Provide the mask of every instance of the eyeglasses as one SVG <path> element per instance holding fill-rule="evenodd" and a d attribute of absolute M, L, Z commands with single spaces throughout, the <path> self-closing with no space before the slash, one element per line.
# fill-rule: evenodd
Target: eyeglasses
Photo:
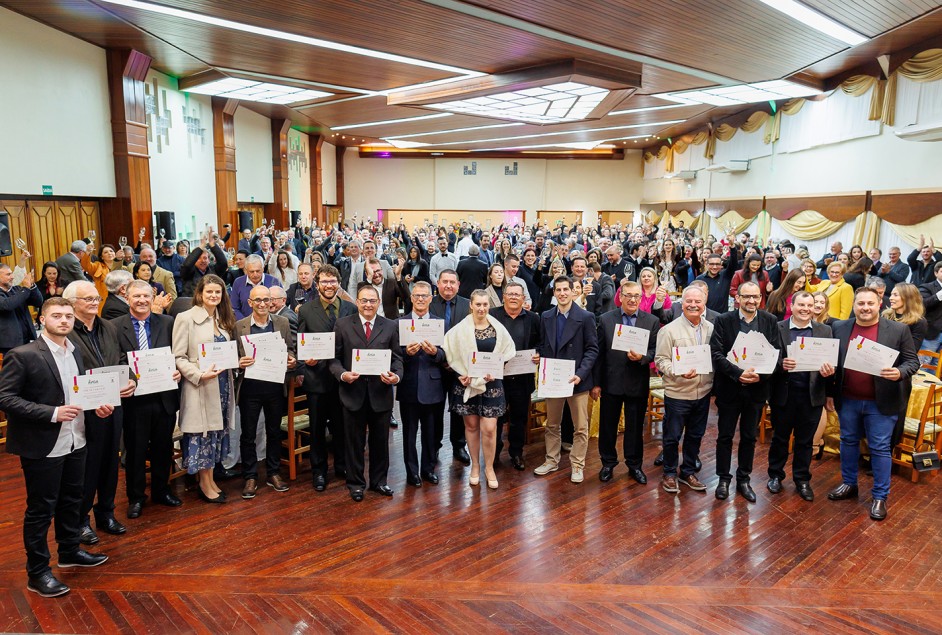
<path fill-rule="evenodd" d="M 361 298 L 356 301 L 360 304 L 369 305 L 378 304 L 380 300 L 376 299 L 365 299 Z"/>
<path fill-rule="evenodd" d="M 761 295 L 740 295 L 740 298 L 744 300 L 761 300 Z"/>
<path fill-rule="evenodd" d="M 250 299 L 249 301 L 257 304 L 266 304 L 271 302 L 272 300 L 268 298 L 258 298 L 254 299 Z"/>
<path fill-rule="evenodd" d="M 103 300 L 100 296 L 89 296 L 85 297 L 77 297 L 74 299 L 83 301 L 89 303 L 99 303 Z"/>
<path fill-rule="evenodd" d="M 431 294 L 419 294 L 413 293 L 412 296 L 415 299 L 426 299 L 431 298 Z"/>
<path fill-rule="evenodd" d="M 641 294 L 630 294 L 622 293 L 621 296 L 626 299 L 631 300 L 637 300 L 641 298 Z"/>
<path fill-rule="evenodd" d="M 337 286 L 339 281 L 335 280 L 323 280 L 323 279 L 318 281 L 318 285 L 329 286 Z"/>

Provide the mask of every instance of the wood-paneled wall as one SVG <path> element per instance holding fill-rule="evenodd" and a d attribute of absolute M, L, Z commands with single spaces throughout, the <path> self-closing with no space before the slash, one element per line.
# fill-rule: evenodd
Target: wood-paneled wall
<path fill-rule="evenodd" d="M 15 246 L 16 238 L 22 238 L 26 241 L 27 249 L 32 255 L 28 268 L 38 275 L 46 261 L 53 261 L 61 255 L 67 252 L 72 241 L 85 238 L 90 230 L 94 230 L 98 234 L 95 245 L 100 245 L 102 240 L 99 201 L 81 200 L 77 201 L 55 200 L 0 200 L 0 208 L 9 214 L 11 238 L 14 244 L 14 255 L 2 258 L 2 261 L 13 266 L 18 263 L 20 252 Z"/>

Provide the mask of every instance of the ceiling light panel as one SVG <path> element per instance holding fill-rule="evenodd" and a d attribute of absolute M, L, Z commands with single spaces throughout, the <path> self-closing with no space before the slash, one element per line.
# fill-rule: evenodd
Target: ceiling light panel
<path fill-rule="evenodd" d="M 764 4 L 818 31 L 852 46 L 856 46 L 867 41 L 867 38 L 852 30 L 840 23 L 794 0 L 759 0 Z"/>
<path fill-rule="evenodd" d="M 686 122 L 686 119 L 679 119 L 659 122 L 643 123 L 619 126 L 612 126 L 600 128 L 595 128 L 587 130 L 573 130 L 554 132 L 541 133 L 475 140 L 469 140 L 441 143 L 435 143 L 429 144 L 437 147 L 491 143 L 506 141 L 514 141 L 524 139 L 539 138 L 563 135 L 594 133 L 606 131 L 623 130 L 651 127 L 658 128 L 662 128 Z"/>
<path fill-rule="evenodd" d="M 470 115 L 512 120 L 535 124 L 564 123 L 583 120 L 603 101 L 610 91 L 606 89 L 573 82 L 567 82 L 543 87 L 512 91 L 462 100 L 456 100 L 427 105 L 428 108 Z"/>
<path fill-rule="evenodd" d="M 287 105 L 331 96 L 332 93 L 295 87 L 235 78 L 225 78 L 194 86 L 181 89 L 185 92 L 214 96 L 218 96 L 262 103 L 280 104 Z"/>
<path fill-rule="evenodd" d="M 720 107 L 727 106 L 733 106 L 817 95 L 823 92 L 818 89 L 786 80 L 776 80 L 765 82 L 717 87 L 674 93 L 666 93 L 656 94 L 651 96 L 685 105 L 695 105 L 706 104 Z"/>

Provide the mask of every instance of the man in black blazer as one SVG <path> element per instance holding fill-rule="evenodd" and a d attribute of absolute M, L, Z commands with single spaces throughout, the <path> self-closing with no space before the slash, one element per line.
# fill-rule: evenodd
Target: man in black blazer
<path fill-rule="evenodd" d="M 920 348 L 932 351 L 939 351 L 942 344 L 942 262 L 937 262 L 933 268 L 934 280 L 919 287 L 925 309 L 925 316 L 928 326 L 926 336 Z"/>
<path fill-rule="evenodd" d="M 572 416 L 574 429 L 573 444 L 570 455 L 572 473 L 570 481 L 580 484 L 583 480 L 588 438 L 588 395 L 593 385 L 592 369 L 599 352 L 599 348 L 594 317 L 589 312 L 577 307 L 573 301 L 572 279 L 566 276 L 560 276 L 552 283 L 557 306 L 541 314 L 541 344 L 538 350 L 540 357 L 570 360 L 575 360 L 575 373 L 569 382 L 575 385 L 571 397 L 545 399 L 547 415 L 545 436 L 546 456 L 544 463 L 533 471 L 538 477 L 558 470 L 561 447 L 561 425 L 564 406 L 568 404 Z"/>
<path fill-rule="evenodd" d="M 710 343 L 715 372 L 714 391 L 718 413 L 718 431 L 716 457 L 716 468 L 719 481 L 716 491 L 716 499 L 725 500 L 729 495 L 729 486 L 732 479 L 731 464 L 733 439 L 738 422 L 740 435 L 736 476 L 738 492 L 749 502 L 756 502 L 756 496 L 749 482 L 753 465 L 758 424 L 765 403 L 769 395 L 769 375 L 760 375 L 751 369 L 744 370 L 729 361 L 727 357 L 739 333 L 758 332 L 778 351 L 781 347 L 776 318 L 767 312 L 757 310 L 763 296 L 757 284 L 749 282 L 741 284 L 737 292 L 737 300 L 740 308 L 722 315 L 716 319 Z"/>
<path fill-rule="evenodd" d="M 28 307 L 33 306 L 39 309 L 42 305 L 42 296 L 32 277 L 32 273 L 28 272 L 23 280 L 23 285 L 13 285 L 13 272 L 9 265 L 0 262 L 0 355 L 6 354 L 9 350 L 27 343 L 36 339 L 36 331 Z"/>
<path fill-rule="evenodd" d="M 76 281 L 85 281 L 88 279 L 85 274 L 81 263 L 80 256 L 85 253 L 88 247 L 88 243 L 83 240 L 76 240 L 71 243 L 69 251 L 56 259 L 55 263 L 59 272 L 59 276 L 58 281 L 60 286 L 65 287 L 70 283 Z"/>
<path fill-rule="evenodd" d="M 458 295 L 459 282 L 457 273 L 451 269 L 446 269 L 440 272 L 437 282 L 438 295 L 432 300 L 429 310 L 434 316 L 445 320 L 445 333 L 470 314 L 470 304 L 469 300 Z M 463 417 L 449 415 L 450 421 L 450 438 L 454 458 L 465 465 L 470 466 L 471 460 L 465 445 L 465 437 Z M 445 383 L 446 395 L 451 393 L 451 389 L 457 379 L 452 371 L 448 370 L 445 377 Z M 437 448 L 441 449 L 444 432 L 442 422 L 442 430 L 436 430 Z"/>
<path fill-rule="evenodd" d="M 810 485 L 814 435 L 820 420 L 826 397 L 826 379 L 834 374 L 835 368 L 825 363 L 818 371 L 792 372 L 796 365 L 795 359 L 785 357 L 771 379 L 769 404 L 771 408 L 771 419 L 773 435 L 769 451 L 769 479 L 767 487 L 772 494 L 781 493 L 789 451 L 790 438 L 794 433 L 794 456 L 792 466 L 793 479 L 799 494 L 806 501 L 813 501 L 815 495 Z M 831 327 L 813 320 L 814 297 L 808 292 L 801 291 L 792 295 L 792 314 L 789 320 L 780 321 L 777 326 L 780 340 L 779 345 L 784 354 L 789 345 L 802 338 L 831 338 Z"/>
<path fill-rule="evenodd" d="M 109 272 L 105 277 L 105 284 L 108 291 L 108 296 L 105 301 L 101 313 L 101 317 L 106 320 L 113 320 L 121 316 L 129 314 L 129 305 L 126 297 L 128 285 L 133 279 L 132 274 L 124 269 L 120 269 Z"/>
<path fill-rule="evenodd" d="M 886 500 L 890 491 L 891 451 L 891 437 L 904 401 L 903 382 L 908 382 L 920 367 L 909 329 L 905 324 L 881 318 L 879 297 L 875 291 L 866 287 L 856 290 L 854 304 L 854 318 L 832 324 L 833 336 L 840 341 L 839 367 L 829 387 L 826 408 L 839 411 L 841 431 L 841 461 L 842 483 L 828 494 L 828 499 L 837 500 L 856 498 L 858 494 L 859 441 L 866 436 L 870 448 L 874 479 L 870 515 L 873 520 L 883 520 L 887 515 Z M 898 351 L 894 365 L 884 369 L 876 376 L 844 368 L 849 343 L 859 337 L 871 340 Z"/>
<path fill-rule="evenodd" d="M 23 534 L 27 558 L 28 589 L 44 597 L 54 597 L 68 593 L 69 587 L 57 580 L 51 571 L 47 535 L 50 522 L 55 517 L 55 536 L 59 551 L 58 567 L 94 567 L 106 561 L 106 555 L 87 553 L 80 548 L 80 521 L 86 459 L 85 414 L 79 407 L 69 405 L 71 378 L 85 372 L 81 356 L 67 337 L 74 325 L 74 313 L 70 302 L 61 298 L 52 298 L 43 305 L 40 321 L 46 328 L 39 339 L 11 351 L 4 357 L 0 378 L 0 408 L 8 417 L 7 452 L 19 455 L 27 492 Z M 95 411 L 101 418 L 111 414 L 112 406 L 104 406 Z"/>
<path fill-rule="evenodd" d="M 480 248 L 476 245 L 471 245 L 469 248 L 468 256 L 460 260 L 456 269 L 460 282 L 458 295 L 465 298 L 470 298 L 471 292 L 480 289 L 484 289 L 488 283 L 487 277 L 489 266 L 480 259 Z"/>
<path fill-rule="evenodd" d="M 182 501 L 171 492 L 169 485 L 173 451 L 173 434 L 179 402 L 179 390 L 172 390 L 147 395 L 133 396 L 123 401 L 125 413 L 123 424 L 125 452 L 125 470 L 128 505 L 127 518 L 139 518 L 146 500 L 145 488 L 146 484 L 147 460 L 150 459 L 151 482 L 151 500 L 158 504 L 173 507 L 181 506 Z M 117 331 L 121 364 L 128 364 L 128 351 L 139 351 L 172 346 L 173 317 L 152 313 L 153 289 L 146 281 L 136 280 L 128 284 L 129 313 L 112 321 Z M 174 371 L 175 382 L 180 380 L 180 371 Z"/>
<path fill-rule="evenodd" d="M 368 278 L 368 282 L 375 288 L 380 295 L 381 301 L 381 316 L 391 320 L 396 320 L 400 317 L 399 306 L 400 300 L 408 313 L 411 309 L 410 293 L 407 283 L 400 277 L 398 280 L 393 272 L 385 273 L 380 260 L 375 257 L 370 257 L 364 264 L 364 275 Z"/>
<path fill-rule="evenodd" d="M 345 436 L 342 412 L 340 402 L 336 397 L 338 383 L 328 369 L 329 360 L 305 360 L 303 368 L 301 389 L 305 392 L 309 414 L 313 413 L 311 424 L 312 435 L 310 455 L 314 490 L 323 491 L 327 488 L 328 476 L 326 433 L 329 426 L 332 440 L 331 445 L 334 461 L 334 473 L 339 478 L 346 479 L 345 456 Z M 337 319 L 357 314 L 355 306 L 339 297 L 341 273 L 332 265 L 324 265 L 318 269 L 316 279 L 317 297 L 299 306 L 299 333 L 332 333 Z"/>
<path fill-rule="evenodd" d="M 394 403 L 393 386 L 399 383 L 403 373 L 403 364 L 400 350 L 397 323 L 376 315 L 380 300 L 379 295 L 371 284 L 361 283 L 356 296 L 358 314 L 338 319 L 334 329 L 336 356 L 329 363 L 329 370 L 340 383 L 339 394 L 343 408 L 346 437 L 347 486 L 354 502 L 362 501 L 366 482 L 364 476 L 364 448 L 369 441 L 370 489 L 384 496 L 393 496 L 393 490 L 387 485 L 389 424 Z M 380 375 L 361 375 L 351 370 L 355 349 L 388 350 L 391 355 L 389 370 Z"/>
<path fill-rule="evenodd" d="M 445 397 L 444 368 L 446 364 L 444 350 L 428 341 L 402 346 L 403 370 L 402 380 L 396 391 L 396 398 L 399 402 L 403 428 L 403 455 L 408 483 L 419 488 L 423 480 L 436 485 L 439 480 L 435 472 L 437 462 L 436 429 L 443 428 L 439 418 L 443 416 Z M 429 313 L 428 308 L 432 298 L 432 288 L 428 282 L 416 282 L 411 294 L 412 310 L 400 319 L 405 322 L 437 319 Z M 421 465 L 416 448 L 416 439 L 420 429 L 422 446 Z"/>
<path fill-rule="evenodd" d="M 654 316 L 639 309 L 642 290 L 639 284 L 624 277 L 620 290 L 621 308 L 605 313 L 599 321 L 598 329 L 599 354 L 594 366 L 594 380 L 596 385 L 591 392 L 594 399 L 600 399 L 599 436 L 599 452 L 602 463 L 599 479 L 604 482 L 610 481 L 618 461 L 616 442 L 620 415 L 624 412 L 625 428 L 623 439 L 623 456 L 631 478 L 640 484 L 647 484 L 647 478 L 642 469 L 643 457 L 643 431 L 649 393 L 650 365 L 654 358 L 660 321 Z M 649 331 L 647 346 L 642 350 L 621 351 L 611 349 L 615 330 L 621 325 Z"/>

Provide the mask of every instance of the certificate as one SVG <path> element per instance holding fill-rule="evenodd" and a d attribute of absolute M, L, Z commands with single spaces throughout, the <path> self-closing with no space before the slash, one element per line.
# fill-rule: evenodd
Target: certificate
<path fill-rule="evenodd" d="M 335 336 L 333 332 L 328 332 L 324 333 L 298 333 L 297 359 L 302 361 L 310 359 L 319 360 L 327 360 L 335 358 Z"/>
<path fill-rule="evenodd" d="M 692 369 L 696 370 L 697 374 L 709 374 L 713 372 L 713 367 L 711 350 L 709 345 L 697 345 L 686 347 L 674 347 L 671 353 L 672 367 L 672 372 L 676 375 L 683 375 Z"/>
<path fill-rule="evenodd" d="M 818 371 L 825 362 L 836 368 L 838 364 L 839 348 L 839 340 L 830 338 L 798 337 L 795 342 L 788 345 L 787 356 L 796 361 L 796 368 L 792 372 Z"/>
<path fill-rule="evenodd" d="M 494 379 L 502 379 L 504 375 L 504 365 L 499 353 L 473 352 L 469 354 L 468 363 L 468 376 L 473 378 L 478 377 L 482 378 L 489 374 Z"/>
<path fill-rule="evenodd" d="M 893 367 L 898 356 L 898 351 L 868 339 L 858 336 L 848 343 L 847 352 L 844 362 L 844 369 L 849 370 L 854 370 L 879 377 L 883 369 Z"/>
<path fill-rule="evenodd" d="M 575 373 L 575 360 L 570 360 L 547 358 L 543 357 L 540 361 L 538 375 L 538 396 L 542 398 L 559 398 L 568 397 L 573 395 L 574 384 L 570 382 Z"/>
<path fill-rule="evenodd" d="M 391 350 L 363 349 L 353 349 L 351 358 L 352 362 L 351 372 L 357 373 L 360 375 L 380 375 L 390 371 L 391 357 Z"/>
<path fill-rule="evenodd" d="M 444 346 L 444 320 L 438 319 L 423 319 L 401 318 L 398 322 L 400 346 L 406 346 L 416 343 L 420 343 L 426 340 L 436 346 Z"/>
<path fill-rule="evenodd" d="M 212 342 L 201 344 L 198 356 L 200 370 L 207 371 L 215 364 L 216 370 L 234 369 L 239 367 L 238 344 L 235 340 L 217 343 Z"/>
<path fill-rule="evenodd" d="M 164 347 L 142 351 L 128 351 L 128 364 L 137 381 L 137 387 L 134 394 L 137 396 L 175 390 L 179 387 L 173 378 L 176 367 L 174 358 L 169 347 Z"/>
<path fill-rule="evenodd" d="M 284 383 L 288 361 L 286 348 L 274 347 L 263 348 L 259 345 L 255 352 L 253 364 L 245 368 L 244 378 L 274 383 Z"/>
<path fill-rule="evenodd" d="M 88 370 L 88 374 L 104 374 L 108 373 L 117 374 L 121 383 L 121 387 L 125 386 L 130 377 L 128 368 L 126 366 L 117 365 L 113 366 L 109 366 L 96 368 Z"/>
<path fill-rule="evenodd" d="M 525 349 L 527 350 L 517 351 L 514 357 L 504 364 L 504 376 L 521 375 L 532 375 L 537 372 L 538 364 L 531 360 L 536 353 L 535 349 Z"/>
<path fill-rule="evenodd" d="M 626 352 L 633 351 L 642 355 L 647 354 L 650 332 L 645 329 L 617 324 L 614 330 L 611 349 Z"/>
<path fill-rule="evenodd" d="M 738 350 L 735 348 L 731 349 L 727 356 L 728 360 L 738 367 L 746 371 L 751 369 L 758 374 L 772 374 L 775 370 L 778 361 L 779 351 L 771 347 L 767 348 L 755 348 L 743 347 Z"/>
<path fill-rule="evenodd" d="M 103 405 L 120 406 L 121 402 L 120 395 L 120 389 L 122 385 L 119 374 L 114 372 L 80 375 L 72 377 L 72 393 L 69 397 L 69 405 L 77 406 L 85 410 L 95 410 Z M 122 371 L 126 371 L 126 367 L 121 367 Z"/>

